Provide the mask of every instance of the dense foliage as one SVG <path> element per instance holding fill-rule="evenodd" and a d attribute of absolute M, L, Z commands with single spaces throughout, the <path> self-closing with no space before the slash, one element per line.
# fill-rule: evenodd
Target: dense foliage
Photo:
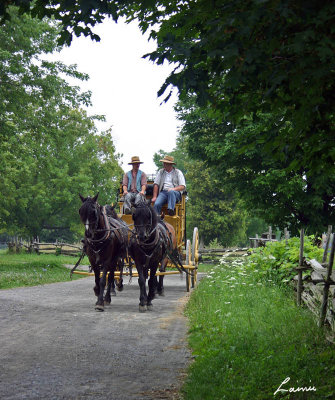
<path fill-rule="evenodd" d="M 245 119 L 243 124 L 234 125 L 225 121 L 219 122 L 211 117 L 209 108 L 201 108 L 196 105 L 194 99 L 190 98 L 184 102 L 180 102 L 177 108 L 179 119 L 184 122 L 181 133 L 188 145 L 188 150 L 191 156 L 206 161 L 208 166 L 215 170 L 223 185 L 238 192 L 249 210 L 261 216 L 267 223 L 282 228 L 289 227 L 292 233 L 296 234 L 300 226 L 308 227 L 310 233 L 322 232 L 326 226 L 334 221 L 335 217 L 334 203 L 335 179 L 329 179 L 329 172 L 334 168 L 330 165 L 327 171 L 308 171 L 305 167 L 298 170 L 291 169 L 290 164 L 303 156 L 301 150 L 293 152 L 287 147 L 285 155 L 282 159 L 275 159 L 268 151 L 265 127 L 273 117 L 269 114 L 265 115 L 258 113 L 258 119 Z M 250 146 L 250 141 L 256 144 Z"/>
<path fill-rule="evenodd" d="M 55 43 L 58 32 L 57 27 L 53 24 L 26 16 L 18 16 L 14 7 L 11 11 L 11 19 L 0 27 L 0 151 L 1 155 L 0 172 L 0 230 L 9 234 L 19 234 L 26 237 L 43 236 L 43 229 L 53 230 L 56 237 L 64 237 L 66 231 L 68 240 L 79 228 L 78 209 L 81 203 L 77 193 L 92 195 L 99 191 L 101 201 L 111 202 L 111 196 L 115 191 L 121 171 L 110 131 L 97 135 L 95 120 L 102 117 L 89 117 L 82 107 L 90 104 L 90 93 L 81 93 L 78 87 L 69 85 L 62 75 L 83 80 L 88 79 L 86 75 L 79 73 L 74 66 L 67 66 L 59 62 L 50 62 L 43 60 L 43 54 L 57 50 Z"/>
<path fill-rule="evenodd" d="M 201 240 L 205 246 L 215 242 L 218 246 L 222 246 L 226 247 L 240 245 L 245 245 L 249 242 L 248 237 L 257 233 L 262 233 L 265 228 L 264 221 L 253 217 L 247 212 L 244 204 L 233 187 L 229 187 L 222 181 L 214 167 L 210 168 L 203 162 L 192 159 L 189 155 L 187 141 L 184 136 L 178 136 L 176 147 L 168 154 L 173 156 L 176 163 L 176 167 L 184 172 L 187 188 L 187 217 L 186 221 L 187 229 L 187 237 L 191 239 L 194 227 L 198 227 Z M 154 155 L 154 161 L 159 169 L 162 165 L 159 161 L 165 153 L 162 149 Z"/>
<path fill-rule="evenodd" d="M 60 0 L 36 1 L 8 0 L 5 4 L 20 4 L 21 10 L 40 17 L 51 16 L 62 23 L 63 28 L 60 40 L 70 43 L 73 35 L 87 34 L 98 40 L 91 28 L 108 16 L 116 20 L 121 16 L 138 20 L 143 32 L 148 32 L 157 43 L 157 49 L 146 57 L 160 65 L 167 61 L 176 67 L 158 92 L 162 96 L 171 85 L 177 87 L 184 106 L 193 112 L 193 105 L 186 102 L 192 97 L 201 108 L 200 123 L 204 122 L 204 128 L 188 131 L 190 150 L 201 155 L 202 161 L 209 161 L 221 171 L 220 179 L 231 178 L 246 204 L 256 206 L 270 224 L 289 225 L 292 231 L 308 226 L 313 233 L 323 231 L 327 225 L 335 222 L 334 203 L 335 161 L 334 140 L 335 75 L 333 66 L 335 61 L 335 42 L 334 38 L 335 4 L 332 0 L 311 0 L 307 2 L 292 0 L 237 0 L 233 2 L 226 0 L 173 0 L 114 0 L 80 0 L 73 2 Z M 0 14 L 6 15 L 6 7 L 2 6 Z"/>
<path fill-rule="evenodd" d="M 63 34 L 61 39 L 71 41 L 72 34 L 84 34 L 99 39 L 90 29 L 109 15 L 116 21 L 121 14 L 131 18 L 137 18 L 143 31 L 149 31 L 152 37 L 157 40 L 157 49 L 149 57 L 159 64 L 165 61 L 176 63 L 176 69 L 167 80 L 165 88 L 170 84 L 177 86 L 181 94 L 195 93 L 201 105 L 210 102 L 213 112 L 219 110 L 220 115 L 237 122 L 247 114 L 251 116 L 258 111 L 275 115 L 272 122 L 281 121 L 273 135 L 267 135 L 267 141 L 272 142 L 271 149 L 279 159 L 286 145 L 293 150 L 303 148 L 303 158 L 292 162 L 292 170 L 302 167 L 314 170 L 319 168 L 321 153 L 324 162 L 334 159 L 331 133 L 334 129 L 333 113 L 335 100 L 334 93 L 335 76 L 332 67 L 334 63 L 334 38 L 335 4 L 330 0 L 305 2 L 293 0 L 278 1 L 274 0 L 239 0 L 232 2 L 225 0 L 174 1 L 160 0 L 124 1 L 90 0 L 71 2 L 56 0 L 47 1 L 9 0 L 5 4 L 19 4 L 22 9 L 40 17 L 51 16 L 63 23 Z M 279 130 L 287 120 L 291 122 L 290 133 L 287 129 Z M 0 14 L 4 15 L 7 9 L 3 5 Z"/>
<path fill-rule="evenodd" d="M 260 280 L 268 280 L 270 279 L 279 284 L 288 282 L 298 274 L 296 269 L 299 264 L 300 239 L 296 237 L 287 240 L 283 240 L 279 242 L 268 242 L 265 247 L 261 247 L 256 249 L 252 249 L 252 253 L 246 263 L 246 269 L 253 272 Z M 314 237 L 305 236 L 304 241 L 304 246 L 303 257 L 307 260 L 315 259 L 321 262 L 323 253 L 323 249 L 319 248 L 314 245 L 315 239 Z M 311 272 L 312 271 L 308 270 L 304 272 L 304 276 L 310 276 Z"/>

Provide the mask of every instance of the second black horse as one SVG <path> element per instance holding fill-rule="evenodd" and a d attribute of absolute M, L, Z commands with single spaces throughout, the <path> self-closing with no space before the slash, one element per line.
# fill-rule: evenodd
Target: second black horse
<path fill-rule="evenodd" d="M 157 287 L 157 281 L 156 274 L 159 264 L 161 264 L 161 269 L 165 267 L 168 257 L 178 268 L 178 264 L 182 267 L 177 249 L 175 232 L 173 227 L 169 224 L 162 221 L 150 204 L 144 201 L 133 208 L 132 216 L 134 223 L 134 229 L 130 239 L 129 250 L 130 255 L 135 263 L 139 278 L 138 279 L 140 290 L 140 296 L 139 311 L 144 312 L 153 308 L 152 303 Z M 150 277 L 148 281 L 149 290 L 147 295 L 146 287 L 146 283 L 150 273 Z"/>

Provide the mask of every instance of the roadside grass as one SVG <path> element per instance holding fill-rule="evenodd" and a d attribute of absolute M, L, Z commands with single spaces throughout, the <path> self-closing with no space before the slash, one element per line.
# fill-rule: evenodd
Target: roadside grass
<path fill-rule="evenodd" d="M 204 264 L 199 263 L 198 268 L 198 272 L 203 272 L 207 273 L 213 269 L 217 264 L 213 264 L 205 263 L 207 264 L 203 263 Z"/>
<path fill-rule="evenodd" d="M 68 281 L 70 280 L 70 270 L 62 265 L 64 264 L 75 264 L 77 260 L 77 257 L 62 256 L 39 254 L 41 255 L 24 253 L 16 254 L 9 254 L 4 251 L 0 251 L 0 289 L 6 289 L 25 286 L 32 286 L 50 283 Z M 84 277 L 81 275 L 73 274 L 72 279 L 78 279 Z M 82 263 L 85 264 L 85 258 Z"/>
<path fill-rule="evenodd" d="M 324 332 L 318 328 L 313 316 L 307 309 L 297 307 L 291 291 L 274 285 L 270 282 L 259 282 L 251 272 L 246 273 L 241 260 L 231 260 L 220 265 L 214 266 L 192 294 L 185 311 L 190 321 L 189 343 L 193 351 L 194 360 L 189 369 L 189 373 L 182 391 L 185 400 L 204 400 L 227 399 L 236 400 L 251 399 L 255 400 L 282 399 L 326 399 L 335 398 L 335 347 L 325 340 Z M 309 390 L 304 392 L 289 392 L 290 387 L 295 389 L 315 387 L 316 391 Z M 288 391 L 274 394 L 286 378 L 291 379 L 280 388 Z"/>

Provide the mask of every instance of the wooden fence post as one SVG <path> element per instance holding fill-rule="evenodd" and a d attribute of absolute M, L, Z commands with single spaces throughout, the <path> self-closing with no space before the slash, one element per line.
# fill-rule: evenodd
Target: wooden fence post
<path fill-rule="evenodd" d="M 268 238 L 271 243 L 272 239 L 272 226 L 268 226 L 270 227 L 267 229 L 269 229 Z"/>
<path fill-rule="evenodd" d="M 332 269 L 334 260 L 335 242 L 335 236 L 333 233 L 333 239 L 331 249 L 328 266 L 327 267 L 327 273 L 324 287 L 323 300 L 321 308 L 320 318 L 319 322 L 319 326 L 322 327 L 324 323 L 326 317 L 328 301 L 329 290 L 331 279 Z"/>
<path fill-rule="evenodd" d="M 298 273 L 297 292 L 297 305 L 300 306 L 301 304 L 301 296 L 303 289 L 302 281 L 303 261 L 304 240 L 304 229 L 302 228 L 300 232 L 300 242 L 299 261 Z"/>
<path fill-rule="evenodd" d="M 332 229 L 332 225 L 329 225 L 328 228 L 326 239 L 325 247 L 323 256 L 322 261 L 322 263 L 326 263 L 327 261 L 328 251 L 331 235 Z"/>
<path fill-rule="evenodd" d="M 289 232 L 287 228 L 284 228 L 284 237 L 286 245 L 288 244 L 289 234 Z"/>

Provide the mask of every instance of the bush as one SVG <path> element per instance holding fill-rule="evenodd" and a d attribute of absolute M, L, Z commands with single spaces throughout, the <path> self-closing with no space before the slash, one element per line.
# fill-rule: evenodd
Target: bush
<path fill-rule="evenodd" d="M 297 272 L 295 269 L 299 263 L 299 259 L 300 239 L 295 237 L 290 239 L 287 241 L 284 240 L 279 242 L 267 242 L 266 246 L 251 250 L 252 252 L 246 264 L 246 269 L 251 270 L 261 278 L 268 280 L 273 280 L 278 284 L 285 283 L 293 279 Z M 321 261 L 323 253 L 323 250 L 315 246 L 315 238 L 312 236 L 306 236 L 304 239 L 304 250 L 303 255 L 306 260 L 315 259 Z M 310 275 L 312 271 L 305 271 L 303 275 L 305 277 Z"/>

